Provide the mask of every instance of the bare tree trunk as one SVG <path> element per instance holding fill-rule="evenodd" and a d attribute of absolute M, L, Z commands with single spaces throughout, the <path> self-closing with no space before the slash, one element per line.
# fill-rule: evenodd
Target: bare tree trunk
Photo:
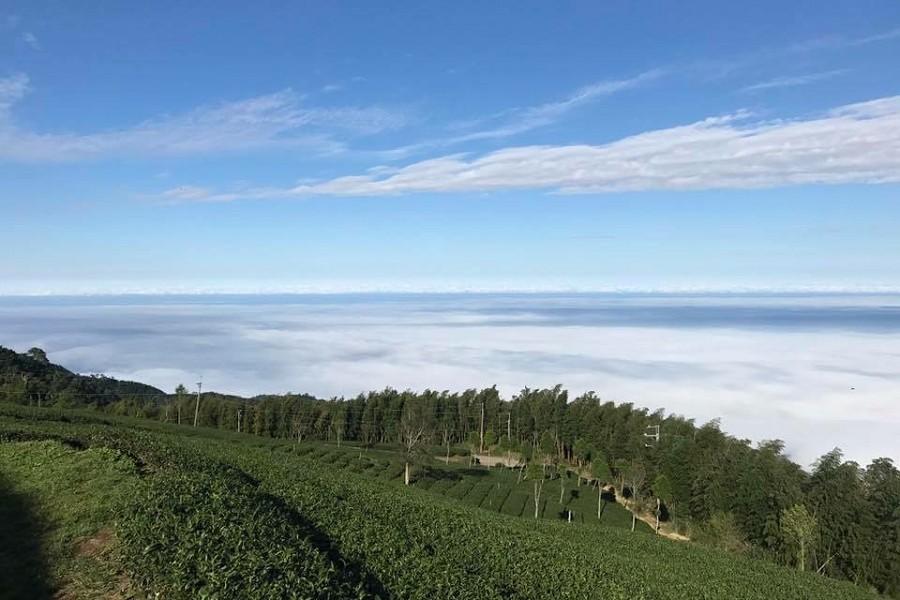
<path fill-rule="evenodd" d="M 828 558 L 817 570 L 816 572 L 817 574 L 821 574 L 824 570 L 827 565 L 836 555 L 837 554 L 834 554 Z"/>
<path fill-rule="evenodd" d="M 199 387 L 198 389 L 195 406 L 195 412 L 193 426 L 196 427 L 198 426 L 199 418 L 199 409 L 201 397 Z"/>
<path fill-rule="evenodd" d="M 597 515 L 598 521 L 601 517 L 602 503 L 602 497 L 603 491 L 602 487 L 598 481 L 597 485 L 598 491 L 598 496 Z"/>
<path fill-rule="evenodd" d="M 564 483 L 564 476 L 561 472 L 560 477 L 560 498 L 559 503 L 562 505 L 564 497 L 564 490 L 565 492 Z"/>
<path fill-rule="evenodd" d="M 534 518 L 537 519 L 539 515 L 538 513 L 539 509 L 540 494 L 540 490 L 539 483 L 535 480 L 534 485 L 535 494 L 534 492 Z"/>
<path fill-rule="evenodd" d="M 482 400 L 481 405 L 480 433 L 479 446 L 479 454 L 484 453 L 484 402 Z"/>
<path fill-rule="evenodd" d="M 659 535 L 660 523 L 660 510 L 661 512 L 660 504 L 660 500 L 661 499 L 657 498 L 656 519 L 655 531 L 657 535 Z"/>
<path fill-rule="evenodd" d="M 406 486 L 410 485 L 410 466 L 409 461 L 405 463 L 404 478 L 404 482 Z"/>
<path fill-rule="evenodd" d="M 634 512 L 632 512 L 632 518 L 631 531 L 634 532 L 635 530 L 636 520 L 636 516 Z"/>

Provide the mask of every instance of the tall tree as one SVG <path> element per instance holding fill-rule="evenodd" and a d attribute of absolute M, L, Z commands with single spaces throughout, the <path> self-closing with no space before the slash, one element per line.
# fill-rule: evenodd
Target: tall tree
<path fill-rule="evenodd" d="M 534 517 L 536 520 L 539 516 L 539 511 L 541 494 L 544 482 L 544 468 L 543 461 L 539 460 L 530 460 L 526 469 L 526 477 L 532 481 L 534 491 L 533 495 L 534 509 Z"/>
<path fill-rule="evenodd" d="M 814 551 L 818 533 L 818 527 L 815 517 L 809 513 L 805 506 L 800 503 L 782 511 L 781 520 L 781 527 L 787 546 L 795 551 L 797 569 L 805 571 L 809 554 Z"/>
<path fill-rule="evenodd" d="M 636 526 L 636 513 L 640 508 L 640 494 L 646 478 L 646 471 L 642 465 L 636 461 L 633 461 L 628 468 L 627 475 L 627 480 L 630 490 L 630 509 L 632 513 L 632 520 L 631 531 L 634 531 Z"/>
<path fill-rule="evenodd" d="M 564 500 L 565 486 L 567 475 L 567 468 L 564 462 L 560 461 L 556 466 L 556 469 L 560 484 L 560 495 L 559 504 L 562 505 Z"/>
<path fill-rule="evenodd" d="M 660 527 L 660 518 L 662 510 L 662 505 L 666 505 L 668 510 L 668 504 L 671 500 L 673 494 L 671 482 L 665 474 L 660 473 L 654 480 L 652 488 L 656 501 L 655 517 L 656 517 L 655 531 L 658 534 Z"/>
<path fill-rule="evenodd" d="M 404 407 L 400 423 L 400 437 L 404 452 L 404 485 L 411 485 L 411 466 L 423 449 L 431 424 L 431 416 L 423 402 L 409 402 Z"/>
<path fill-rule="evenodd" d="M 177 409 L 177 422 L 180 426 L 181 422 L 182 408 L 184 401 L 187 396 L 188 392 L 187 388 L 183 384 L 179 384 L 175 390 Z"/>
<path fill-rule="evenodd" d="M 866 497 L 861 471 L 856 463 L 844 461 L 840 449 L 835 449 L 820 458 L 816 463 L 808 484 L 807 501 L 818 521 L 822 554 L 818 562 L 823 571 L 833 576 L 848 579 L 858 584 L 868 584 L 875 573 L 875 549 L 872 545 L 876 527 L 874 515 Z"/>
<path fill-rule="evenodd" d="M 872 582 L 881 594 L 900 598 L 900 473 L 890 458 L 877 458 L 867 467 L 864 477 L 864 482 L 867 498 L 877 524 L 872 541 L 873 547 L 877 548 L 876 561 L 873 570 Z"/>
<path fill-rule="evenodd" d="M 603 492 L 604 484 L 610 481 L 612 475 L 605 457 L 602 452 L 597 451 L 593 455 L 591 465 L 591 473 L 596 483 L 598 494 L 597 517 L 600 518 L 602 514 Z"/>

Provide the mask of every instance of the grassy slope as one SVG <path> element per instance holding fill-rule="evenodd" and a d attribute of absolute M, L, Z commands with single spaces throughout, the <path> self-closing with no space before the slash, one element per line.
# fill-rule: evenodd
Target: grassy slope
<path fill-rule="evenodd" d="M 548 519 L 536 521 L 471 508 L 460 501 L 422 489 L 404 489 L 394 481 L 353 474 L 352 457 L 341 453 L 329 462 L 320 458 L 333 453 L 327 447 L 301 454 L 293 443 L 143 422 L 0 407 L 0 447 L 17 456 L 15 440 L 45 437 L 76 439 L 92 448 L 115 447 L 143 463 L 140 492 L 126 510 L 119 510 L 118 532 L 128 573 L 141 589 L 163 592 L 165 598 L 391 597 L 404 598 L 591 598 L 617 599 L 772 598 L 862 599 L 872 597 L 851 585 L 705 549 L 590 523 L 572 525 Z M 68 467 L 60 471 L 27 470 L 25 479 L 62 479 Z M 379 469 L 390 479 L 397 468 L 389 462 Z M 464 498 L 478 496 L 476 481 Z M 31 505 L 42 516 L 47 509 Z M 88 530 L 105 520 L 97 518 Z"/>
<path fill-rule="evenodd" d="M 114 592 L 120 583 L 111 555 L 115 551 L 114 522 L 138 487 L 138 479 L 134 464 L 113 450 L 98 447 L 78 452 L 54 440 L 0 444 L 0 538 L 0 594 L 8 597 L 35 598 L 49 597 L 62 589 L 66 598 L 92 598 Z"/>

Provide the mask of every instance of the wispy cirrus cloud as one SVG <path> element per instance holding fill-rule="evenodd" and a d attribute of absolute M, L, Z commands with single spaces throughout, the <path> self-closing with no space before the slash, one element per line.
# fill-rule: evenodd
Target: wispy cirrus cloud
<path fill-rule="evenodd" d="M 660 78 L 665 72 L 661 69 L 654 69 L 630 78 L 595 82 L 577 90 L 563 99 L 537 105 L 509 110 L 501 114 L 500 123 L 494 126 L 447 139 L 448 143 L 455 143 L 476 140 L 508 137 L 554 123 L 571 111 L 604 97 L 635 88 Z"/>
<path fill-rule="evenodd" d="M 836 49 L 858 47 L 881 42 L 888 41 L 900 38 L 900 27 L 893 29 L 866 35 L 856 36 L 849 36 L 841 34 L 835 34 L 823 36 L 797 43 L 789 47 L 787 51 L 794 52 L 805 52 L 814 51 L 822 49 Z"/>
<path fill-rule="evenodd" d="M 4 78 L 0 78 L 0 124 L 9 117 L 9 111 L 13 105 L 23 98 L 29 92 L 29 80 L 26 75 L 20 73 Z"/>
<path fill-rule="evenodd" d="M 455 130 L 453 134 L 399 147 L 382 153 L 385 158 L 401 158 L 426 150 L 453 146 L 469 142 L 503 139 L 525 133 L 557 122 L 574 110 L 611 95 L 642 86 L 660 78 L 666 73 L 663 69 L 653 69 L 629 78 L 598 81 L 580 88 L 560 99 L 540 104 L 503 110 L 491 115 L 450 124 L 447 129 Z"/>
<path fill-rule="evenodd" d="M 0 16 L 0 32 L 6 31 L 13 32 L 18 32 L 21 28 L 22 20 L 18 15 L 10 14 L 4 16 Z M 18 40 L 35 50 L 40 50 L 41 46 L 37 36 L 31 31 L 22 31 L 21 34 L 15 33 Z"/>
<path fill-rule="evenodd" d="M 21 40 L 25 43 L 30 47 L 35 50 L 41 50 L 41 45 L 38 39 L 35 34 L 29 31 L 27 31 L 22 33 Z"/>
<path fill-rule="evenodd" d="M 821 37 L 784 47 L 762 49 L 751 54 L 727 58 L 718 58 L 677 65 L 671 65 L 649 70 L 629 78 L 604 80 L 587 85 L 563 98 L 538 105 L 514 108 L 454 123 L 447 127 L 451 134 L 437 137 L 387 150 L 378 154 L 386 160 L 398 160 L 431 150 L 456 146 L 472 142 L 506 139 L 556 123 L 575 110 L 605 97 L 646 85 L 666 76 L 696 78 L 724 77 L 763 63 L 781 60 L 787 55 L 812 52 L 822 49 L 852 48 L 900 38 L 900 28 L 862 36 L 833 35 Z M 832 78 L 845 73 L 844 68 L 796 76 L 777 77 L 740 88 L 740 92 L 755 92 L 767 89 L 806 85 Z"/>
<path fill-rule="evenodd" d="M 336 107 L 306 106 L 302 95 L 290 90 L 234 101 L 202 106 L 181 114 L 155 118 L 128 127 L 92 133 L 44 133 L 21 128 L 14 123 L 12 108 L 31 90 L 27 75 L 17 74 L 0 80 L 0 160 L 28 162 L 78 161 L 111 157 L 176 156 L 280 148 L 306 148 L 322 153 L 334 153 L 345 149 L 341 137 L 367 135 L 403 126 L 406 118 L 400 113 L 379 107 Z"/>
<path fill-rule="evenodd" d="M 718 79 L 731 76 L 751 68 L 759 68 L 764 65 L 779 67 L 787 60 L 802 56 L 808 59 L 816 59 L 819 55 L 838 50 L 860 48 L 872 44 L 894 40 L 900 38 L 900 28 L 864 35 L 850 36 L 843 34 L 831 34 L 801 41 L 784 46 L 763 47 L 750 52 L 735 56 L 713 57 L 681 64 L 672 70 L 688 72 L 706 79 Z"/>
<path fill-rule="evenodd" d="M 900 182 L 900 95 L 840 107 L 809 119 L 753 122 L 748 112 L 714 117 L 687 125 L 650 131 L 601 145 L 529 146 L 507 148 L 476 157 L 465 154 L 448 155 L 416 162 L 401 168 L 381 168 L 362 174 L 284 188 L 262 188 L 224 192 L 178 187 L 163 194 L 168 201 L 223 201 L 285 197 L 328 196 L 373 196 L 418 193 L 458 193 L 534 189 L 566 193 L 599 193 L 629 191 L 756 188 L 806 184 L 831 184 Z"/>
<path fill-rule="evenodd" d="M 807 85 L 834 78 L 847 72 L 844 68 L 822 72 L 791 76 L 786 76 L 778 77 L 747 86 L 741 89 L 742 92 L 755 92 L 768 89 L 788 87 L 795 87 Z"/>

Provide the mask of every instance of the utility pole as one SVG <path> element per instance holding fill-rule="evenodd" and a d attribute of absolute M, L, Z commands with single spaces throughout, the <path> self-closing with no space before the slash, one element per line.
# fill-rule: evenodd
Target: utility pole
<path fill-rule="evenodd" d="M 201 397 L 202 381 L 197 383 L 197 387 L 198 385 L 195 407 L 195 412 L 193 426 L 197 428 L 199 416 L 199 409 Z"/>
<path fill-rule="evenodd" d="M 660 438 L 660 425 L 651 425 L 647 426 L 644 435 L 644 437 L 648 439 L 645 443 L 645 447 L 653 447 L 659 442 Z"/>
<path fill-rule="evenodd" d="M 481 409 L 480 432 L 480 439 L 479 454 L 483 453 L 484 437 L 484 402 L 482 399 L 481 405 Z"/>

